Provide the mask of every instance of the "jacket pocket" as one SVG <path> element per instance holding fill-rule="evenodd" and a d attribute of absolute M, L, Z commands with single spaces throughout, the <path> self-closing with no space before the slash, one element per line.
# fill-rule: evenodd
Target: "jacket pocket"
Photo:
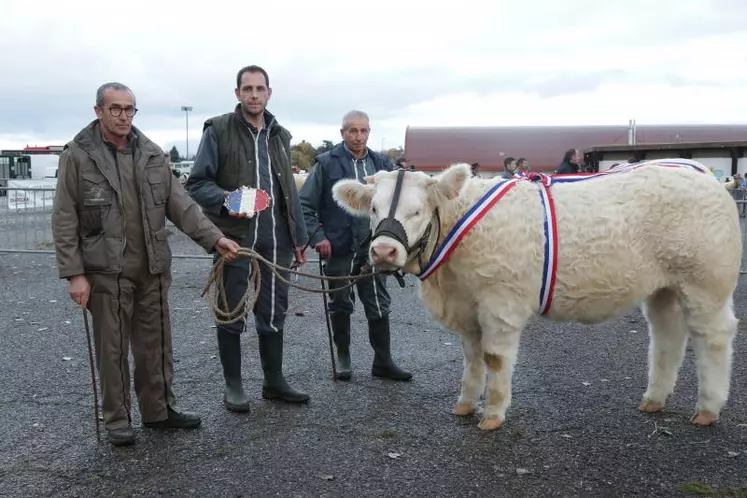
<path fill-rule="evenodd" d="M 167 198 L 166 191 L 166 184 L 163 177 L 164 176 L 161 168 L 151 168 L 146 170 L 146 178 L 149 185 L 152 198 L 154 205 L 159 206 L 165 204 Z"/>
<path fill-rule="evenodd" d="M 113 201 L 113 192 L 111 187 L 105 177 L 96 171 L 91 170 L 82 172 L 82 183 L 81 187 L 82 199 L 80 210 L 80 226 L 81 236 L 84 238 L 94 237 L 99 234 L 103 234 L 105 219 L 111 208 Z"/>
<path fill-rule="evenodd" d="M 109 269 L 110 264 L 110 260 L 107 241 L 102 230 L 94 235 L 81 237 L 80 244 L 84 270 L 87 272 L 104 271 Z"/>
<path fill-rule="evenodd" d="M 162 272 L 169 268 L 171 260 L 171 252 L 168 240 L 168 236 L 165 227 L 154 231 L 151 237 L 152 250 L 155 258 L 155 271 Z"/>

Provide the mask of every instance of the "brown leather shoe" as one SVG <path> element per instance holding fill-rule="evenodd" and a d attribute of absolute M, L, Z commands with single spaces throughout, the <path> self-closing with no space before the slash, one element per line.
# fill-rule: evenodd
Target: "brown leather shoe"
<path fill-rule="evenodd" d="M 131 445 L 135 443 L 135 438 L 133 430 L 131 427 L 123 427 L 125 428 L 113 429 L 107 430 L 107 434 L 109 442 L 114 446 L 124 446 Z"/>

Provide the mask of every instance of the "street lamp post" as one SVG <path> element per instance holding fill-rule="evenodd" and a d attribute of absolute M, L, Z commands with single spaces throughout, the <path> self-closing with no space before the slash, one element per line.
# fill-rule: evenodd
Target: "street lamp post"
<path fill-rule="evenodd" d="M 188 113 L 194 109 L 190 106 L 181 106 L 181 110 L 185 112 L 186 122 L 186 151 L 185 160 L 189 161 L 189 137 L 188 139 L 189 132 L 189 128 Z"/>

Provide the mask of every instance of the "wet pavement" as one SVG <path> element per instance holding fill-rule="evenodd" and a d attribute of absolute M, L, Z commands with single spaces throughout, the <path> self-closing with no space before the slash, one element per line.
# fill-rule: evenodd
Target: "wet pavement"
<path fill-rule="evenodd" d="M 200 296 L 209 268 L 210 260 L 176 259 L 171 299 L 174 330 L 175 388 L 180 408 L 201 414 L 204 423 L 198 431 L 158 431 L 142 428 L 135 403 L 133 411 L 137 445 L 120 449 L 96 442 L 88 356 L 82 316 L 67 297 L 65 283 L 57 279 L 53 256 L 3 254 L 0 266 L 0 286 L 4 296 L 0 319 L 0 496 L 222 496 L 344 497 L 393 496 L 452 497 L 481 496 L 683 496 L 700 491 L 747 489 L 747 344 L 742 324 L 736 344 L 731 397 L 717 426 L 702 429 L 688 424 L 695 402 L 696 388 L 692 350 L 688 352 L 674 395 L 663 413 L 648 416 L 636 410 L 646 384 L 647 331 L 638 309 L 607 325 L 587 326 L 538 321 L 525 330 L 514 380 L 513 400 L 505 427 L 489 434 L 477 429 L 477 418 L 458 419 L 450 414 L 458 393 L 462 356 L 459 338 L 432 321 L 417 297 L 414 277 L 408 277 L 405 290 L 390 281 L 392 297 L 393 356 L 400 365 L 415 375 L 410 383 L 399 383 L 370 377 L 372 354 L 360 304 L 353 318 L 353 380 L 334 383 L 321 295 L 293 290 L 286 328 L 285 372 L 291 385 L 311 394 L 310 405 L 292 406 L 260 399 L 261 374 L 255 333 L 242 336 L 245 387 L 255 399 L 250 414 L 232 414 L 222 407 L 222 376 L 208 302 Z M 736 299 L 737 315 L 747 315 L 747 287 L 740 285 Z M 317 287 L 318 281 L 303 279 L 302 284 Z M 316 262 L 305 267 L 314 272 Z"/>

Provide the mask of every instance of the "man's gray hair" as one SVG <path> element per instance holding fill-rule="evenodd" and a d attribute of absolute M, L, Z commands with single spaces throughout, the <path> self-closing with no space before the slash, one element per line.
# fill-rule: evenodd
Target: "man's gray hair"
<path fill-rule="evenodd" d="M 344 131 L 348 127 L 350 122 L 357 119 L 363 119 L 369 123 L 369 117 L 365 112 L 357 110 L 352 110 L 345 114 L 342 120 L 342 128 Z"/>
<path fill-rule="evenodd" d="M 118 82 L 109 82 L 102 85 L 97 89 L 96 96 L 96 105 L 101 108 L 103 107 L 104 103 L 104 95 L 106 91 L 111 90 L 118 91 L 123 90 L 129 92 L 133 97 L 134 104 L 136 101 L 134 93 L 128 86 Z"/>

